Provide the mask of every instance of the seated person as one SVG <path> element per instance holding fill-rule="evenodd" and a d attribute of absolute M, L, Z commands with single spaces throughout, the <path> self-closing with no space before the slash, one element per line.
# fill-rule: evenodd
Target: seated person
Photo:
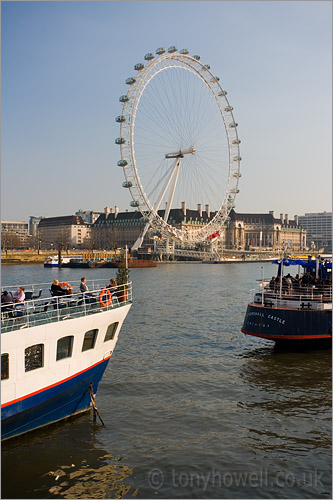
<path fill-rule="evenodd" d="M 275 288 L 275 277 L 273 276 L 269 283 L 269 288 L 272 290 L 276 289 Z"/>
<path fill-rule="evenodd" d="M 80 290 L 83 294 L 84 292 L 85 297 L 90 297 L 95 299 L 95 298 L 94 294 L 90 292 L 88 287 L 86 283 L 86 277 L 82 277 L 81 280 L 80 286 Z"/>
<path fill-rule="evenodd" d="M 22 286 L 18 287 L 17 291 L 13 293 L 13 296 L 16 303 L 24 302 L 25 299 L 24 288 L 25 287 Z"/>
<path fill-rule="evenodd" d="M 111 293 L 111 297 L 117 297 L 117 283 L 115 279 L 113 278 L 111 278 L 110 281 L 110 283 L 106 285 L 106 287 Z"/>
<path fill-rule="evenodd" d="M 69 295 L 70 293 L 69 291 L 59 286 L 59 281 L 60 280 L 56 279 L 53 282 L 52 286 L 51 284 L 51 290 L 52 296 L 60 296 Z"/>
<path fill-rule="evenodd" d="M 85 292 L 89 291 L 88 288 L 87 284 L 86 283 L 86 277 L 82 277 L 81 280 L 80 286 L 80 290 L 81 292 Z"/>
<path fill-rule="evenodd" d="M 9 295 L 8 291 L 4 291 L 2 295 L 1 296 L 1 312 L 4 312 L 11 311 L 13 308 L 14 301 L 10 294 Z"/>

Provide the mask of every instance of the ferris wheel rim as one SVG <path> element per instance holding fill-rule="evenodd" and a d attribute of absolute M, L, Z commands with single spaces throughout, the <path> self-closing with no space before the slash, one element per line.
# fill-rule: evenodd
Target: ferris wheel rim
<path fill-rule="evenodd" d="M 202 241 L 211 232 L 221 227 L 226 220 L 230 211 L 234 206 L 234 200 L 237 193 L 240 174 L 240 162 L 239 141 L 237 127 L 227 95 L 217 79 L 210 70 L 209 66 L 205 65 L 199 60 L 189 55 L 176 52 L 161 55 L 148 61 L 147 65 L 139 69 L 137 78 L 131 77 L 134 82 L 130 83 L 129 98 L 123 105 L 122 116 L 129 118 L 120 123 L 120 139 L 124 136 L 128 137 L 127 143 L 121 143 L 121 162 L 126 163 L 123 167 L 125 177 L 133 199 L 133 205 L 139 209 L 143 216 L 147 218 L 154 229 L 165 231 L 173 238 L 183 241 Z M 191 72 L 203 82 L 212 94 L 218 107 L 223 122 L 227 140 L 228 150 L 228 183 L 219 208 L 208 222 L 199 228 L 190 231 L 176 228 L 163 220 L 151 203 L 142 184 L 136 163 L 134 134 L 136 117 L 142 96 L 149 83 L 161 72 L 172 69 L 177 68 Z M 166 66 L 161 65 L 166 62 Z M 232 181 L 232 177 L 237 180 Z M 134 177 L 136 182 L 133 184 Z"/>

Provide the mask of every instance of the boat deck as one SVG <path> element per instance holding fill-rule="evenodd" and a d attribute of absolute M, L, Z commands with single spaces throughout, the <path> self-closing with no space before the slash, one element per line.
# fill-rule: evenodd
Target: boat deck
<path fill-rule="evenodd" d="M 32 298 L 21 303 L 14 303 L 11 308 L 7 305 L 1 305 L 1 333 L 4 334 L 12 331 L 46 324 L 81 317 L 106 311 L 132 303 L 132 284 L 131 282 L 126 285 L 126 289 L 121 285 L 115 293 L 108 292 L 103 279 L 99 284 L 96 279 L 91 287 L 88 281 L 89 292 L 77 292 L 70 295 L 58 296 L 51 296 L 50 294 L 44 298 Z M 15 287 L 2 287 L 10 293 L 16 289 Z M 31 287 L 34 290 L 34 285 L 29 285 L 25 288 Z M 29 291 L 26 295 L 30 296 Z"/>

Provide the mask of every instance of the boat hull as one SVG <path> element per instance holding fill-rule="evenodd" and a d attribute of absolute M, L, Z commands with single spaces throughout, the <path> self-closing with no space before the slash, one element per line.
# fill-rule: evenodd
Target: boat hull
<path fill-rule="evenodd" d="M 278 342 L 291 342 L 295 343 L 318 342 L 329 343 L 332 338 L 332 312 L 330 309 L 318 310 L 307 310 L 303 309 L 297 310 L 289 308 L 277 308 L 267 307 L 260 304 L 250 303 L 247 308 L 243 326 L 241 330 L 244 334 L 260 337 Z"/>
<path fill-rule="evenodd" d="M 48 388 L 7 405 L 2 407 L 2 411 L 1 432 L 3 440 L 14 437 L 19 435 L 59 421 L 89 409 L 91 405 L 91 399 L 89 386 L 92 382 L 93 393 L 96 394 L 100 380 L 101 380 L 110 358 L 108 358 L 85 370 Z"/>

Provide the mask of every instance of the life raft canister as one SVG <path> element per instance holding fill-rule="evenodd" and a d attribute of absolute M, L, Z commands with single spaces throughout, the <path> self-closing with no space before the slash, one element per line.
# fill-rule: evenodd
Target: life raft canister
<path fill-rule="evenodd" d="M 104 289 L 100 292 L 99 297 L 99 301 L 102 307 L 105 307 L 110 305 L 111 301 L 111 294 L 109 290 L 108 289 Z M 107 299 L 104 303 L 103 298 L 103 297 L 106 293 L 107 297 Z"/>
<path fill-rule="evenodd" d="M 72 293 L 72 287 L 69 283 L 65 282 L 61 282 L 63 283 L 59 283 L 59 286 L 63 288 L 64 287 L 66 287 L 71 295 Z"/>

